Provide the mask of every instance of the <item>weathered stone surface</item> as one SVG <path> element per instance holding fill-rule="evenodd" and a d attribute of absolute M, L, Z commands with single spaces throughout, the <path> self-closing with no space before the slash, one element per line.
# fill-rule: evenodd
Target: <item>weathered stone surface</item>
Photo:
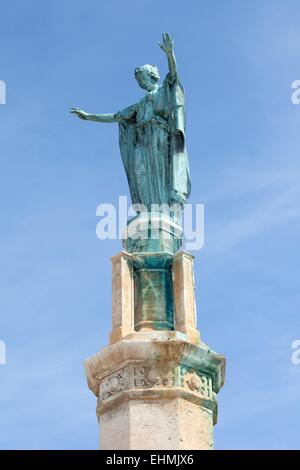
<path fill-rule="evenodd" d="M 112 258 L 113 286 L 113 327 L 109 346 L 87 360 L 85 364 L 88 384 L 97 397 L 97 415 L 100 421 L 101 437 L 100 448 L 108 449 L 211 449 L 213 445 L 213 425 L 217 420 L 217 394 L 224 383 L 225 359 L 200 341 L 200 335 L 196 328 L 196 310 L 194 288 L 193 256 L 185 252 L 178 252 L 175 256 L 169 253 L 146 252 L 132 253 L 123 252 Z"/>
<path fill-rule="evenodd" d="M 149 251 L 134 253 L 123 252 L 112 258 L 113 288 L 113 327 L 110 339 L 110 345 L 87 360 L 85 366 L 89 386 L 97 397 L 97 415 L 100 422 L 100 449 L 175 449 L 213 449 L 213 426 L 217 421 L 217 394 L 224 383 L 225 367 L 225 358 L 211 350 L 207 345 L 200 341 L 200 335 L 196 328 L 196 306 L 195 302 L 193 256 L 184 251 L 174 254 Z"/>
<path fill-rule="evenodd" d="M 112 274 L 113 278 L 112 287 L 112 323 L 113 327 L 110 340 L 111 344 L 125 337 L 134 331 L 147 330 L 175 330 L 184 333 L 189 341 L 198 344 L 201 336 L 196 328 L 196 309 L 194 289 L 194 277 L 193 256 L 186 252 L 182 251 L 174 255 L 166 253 L 153 252 L 137 253 L 131 254 L 124 251 L 112 258 Z"/>
<path fill-rule="evenodd" d="M 130 256 L 123 252 L 111 258 L 112 264 L 112 330 L 110 338 L 110 343 L 113 343 L 125 337 L 134 331 L 134 298 L 132 264 L 130 260 Z"/>
<path fill-rule="evenodd" d="M 158 331 L 134 333 L 98 353 L 87 360 L 85 366 L 89 386 L 98 398 L 97 413 L 100 420 L 101 438 L 100 448 L 105 449 L 210 449 L 213 445 L 213 425 L 217 420 L 217 406 L 216 395 L 223 384 L 225 371 L 225 358 L 210 350 L 203 342 L 197 345 L 187 342 L 182 334 L 177 332 Z M 159 431 L 150 436 L 155 426 L 166 436 L 165 441 L 159 436 Z M 145 429 L 149 430 L 146 441 L 139 436 Z M 189 423 L 192 416 L 194 421 Z"/>
<path fill-rule="evenodd" d="M 181 398 L 162 398 L 158 400 L 129 400 L 121 403 L 116 407 L 110 409 L 101 415 L 100 438 L 102 450 L 124 450 L 128 449 L 135 450 L 208 450 L 213 448 L 213 427 L 212 412 L 198 405 Z"/>
<path fill-rule="evenodd" d="M 187 336 L 188 340 L 196 344 L 200 342 L 200 334 L 196 328 L 196 310 L 195 293 L 193 256 L 189 253 L 184 251 L 180 251 L 174 256 L 173 265 L 173 286 L 175 313 L 175 330 L 180 331 Z"/>

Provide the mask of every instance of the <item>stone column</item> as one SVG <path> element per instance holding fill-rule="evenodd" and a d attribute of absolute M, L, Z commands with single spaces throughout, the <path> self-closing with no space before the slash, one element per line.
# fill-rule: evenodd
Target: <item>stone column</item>
<path fill-rule="evenodd" d="M 97 414 L 100 425 L 100 448 L 104 450 L 141 450 L 199 450 L 213 448 L 213 426 L 217 421 L 217 394 L 224 383 L 225 369 L 225 358 L 211 350 L 200 338 L 196 323 L 196 313 L 193 256 L 185 251 L 180 251 L 182 229 L 165 215 L 142 215 L 128 225 L 129 238 L 124 241 L 125 251 L 112 258 L 113 273 L 112 330 L 108 347 L 86 360 L 85 366 L 88 385 L 97 398 Z M 145 237 L 151 228 L 155 228 L 150 241 Z M 150 222 L 150 229 L 145 222 Z"/>
<path fill-rule="evenodd" d="M 112 344 L 122 339 L 134 331 L 134 302 L 133 298 L 134 294 L 133 285 L 133 266 L 130 260 L 130 254 L 122 252 L 111 258 L 112 264 L 112 331 L 110 337 L 110 343 Z"/>
<path fill-rule="evenodd" d="M 195 294 L 194 275 L 194 258 L 190 253 L 183 251 L 174 254 L 173 269 L 173 284 L 175 315 L 175 329 L 185 334 L 190 341 L 197 344 L 200 340 L 200 334 L 196 327 L 197 326 Z"/>
<path fill-rule="evenodd" d="M 186 449 L 195 450 L 213 449 L 213 426 L 217 420 L 217 406 L 216 395 L 224 382 L 224 358 L 210 350 L 203 343 L 197 346 L 182 339 L 178 332 L 157 332 L 136 333 L 129 339 L 124 339 L 105 349 L 86 361 L 86 372 L 89 386 L 98 398 L 97 413 L 100 423 L 100 448 L 104 450 L 161 450 L 165 449 L 174 450 Z"/>

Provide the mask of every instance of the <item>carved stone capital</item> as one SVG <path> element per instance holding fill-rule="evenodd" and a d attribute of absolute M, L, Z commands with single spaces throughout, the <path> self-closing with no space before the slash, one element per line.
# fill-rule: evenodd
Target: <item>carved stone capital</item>
<path fill-rule="evenodd" d="M 217 407 L 216 396 L 224 381 L 225 359 L 202 343 L 198 346 L 181 340 L 175 332 L 157 332 L 152 334 L 148 333 L 136 333 L 129 339 L 123 340 L 106 348 L 101 352 L 87 360 L 85 365 L 88 384 L 98 398 L 97 414 L 100 415 L 123 401 L 130 400 L 154 400 L 174 398 L 178 397 L 196 404 L 212 412 L 214 423 L 217 419 Z"/>

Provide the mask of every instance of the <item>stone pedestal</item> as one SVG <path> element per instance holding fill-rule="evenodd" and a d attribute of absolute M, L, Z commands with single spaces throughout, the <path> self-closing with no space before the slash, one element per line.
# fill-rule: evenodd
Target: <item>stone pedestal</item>
<path fill-rule="evenodd" d="M 193 255 L 180 250 L 182 232 L 177 223 L 161 214 L 151 217 L 143 215 L 128 224 L 127 236 L 123 243 L 125 250 L 112 258 L 112 329 L 110 337 L 110 345 L 100 352 L 86 360 L 85 367 L 89 387 L 97 397 L 97 414 L 100 425 L 100 448 L 104 450 L 141 449 L 154 450 L 213 449 L 213 426 L 217 421 L 217 394 L 224 383 L 225 367 L 225 358 L 213 351 L 201 341 L 196 322 L 196 307 L 195 303 Z M 144 225 L 146 218 L 152 225 L 151 241 L 145 237 L 150 229 Z"/>
<path fill-rule="evenodd" d="M 106 348 L 86 361 L 86 372 L 89 386 L 98 398 L 97 413 L 100 423 L 100 448 L 108 450 L 137 449 L 160 450 L 193 449 L 213 449 L 213 426 L 217 420 L 217 405 L 216 396 L 224 381 L 224 358 L 212 351 L 203 342 L 196 345 L 187 341 L 183 334 L 176 332 L 154 331 L 133 333 L 126 338 Z"/>

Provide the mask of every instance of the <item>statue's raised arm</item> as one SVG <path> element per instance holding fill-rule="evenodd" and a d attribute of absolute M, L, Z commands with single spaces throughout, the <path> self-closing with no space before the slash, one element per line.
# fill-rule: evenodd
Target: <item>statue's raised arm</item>
<path fill-rule="evenodd" d="M 172 79 L 176 78 L 177 72 L 177 67 L 176 60 L 174 52 L 174 38 L 170 37 L 169 33 L 164 33 L 163 32 L 162 37 L 163 42 L 162 43 L 158 43 L 160 48 L 164 51 L 167 56 L 170 76 Z"/>

